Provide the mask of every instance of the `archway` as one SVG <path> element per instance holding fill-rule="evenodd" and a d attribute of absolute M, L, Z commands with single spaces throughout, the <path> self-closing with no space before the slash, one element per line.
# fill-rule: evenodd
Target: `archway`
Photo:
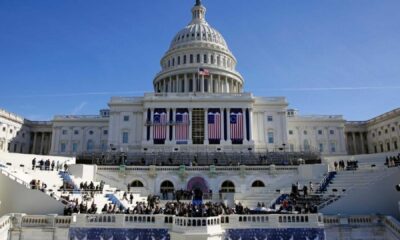
<path fill-rule="evenodd" d="M 144 187 L 144 185 L 141 181 L 137 180 L 135 180 L 131 183 L 131 187 L 135 188 Z"/>
<path fill-rule="evenodd" d="M 260 181 L 261 180 L 257 180 L 252 183 L 252 187 L 257 187 L 258 188 L 265 187 L 265 186 L 264 182 Z"/>
<path fill-rule="evenodd" d="M 163 181 L 160 186 L 160 191 L 163 192 L 173 192 L 174 190 L 174 186 L 172 182 L 168 180 L 164 181 Z"/>
<path fill-rule="evenodd" d="M 235 191 L 235 187 L 234 183 L 228 180 L 226 181 L 224 181 L 221 186 L 221 192 L 229 192 L 234 193 Z"/>
<path fill-rule="evenodd" d="M 209 192 L 209 188 L 207 183 L 204 178 L 200 177 L 194 177 L 188 181 L 187 186 L 187 190 L 190 191 L 197 189 L 201 190 L 203 193 L 207 193 Z"/>

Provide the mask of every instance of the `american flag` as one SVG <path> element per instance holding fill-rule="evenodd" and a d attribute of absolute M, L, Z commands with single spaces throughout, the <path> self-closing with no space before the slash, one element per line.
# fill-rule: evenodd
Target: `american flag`
<path fill-rule="evenodd" d="M 162 113 L 156 112 L 154 114 L 154 122 L 153 120 L 154 125 L 153 134 L 153 138 L 157 140 L 164 140 L 166 139 L 167 121 L 167 116 L 166 112 L 160 112 Z"/>
<path fill-rule="evenodd" d="M 208 70 L 204 68 L 199 68 L 198 73 L 200 76 L 209 76 L 210 75 L 209 70 Z"/>
<path fill-rule="evenodd" d="M 231 139 L 234 140 L 242 140 L 243 138 L 243 114 L 240 112 L 231 112 L 230 117 L 230 125 Z"/>
<path fill-rule="evenodd" d="M 177 111 L 176 115 L 175 137 L 177 141 L 188 140 L 189 126 L 189 117 L 188 112 L 182 112 L 184 113 L 178 112 Z"/>
<path fill-rule="evenodd" d="M 208 138 L 214 140 L 220 140 L 221 138 L 221 117 L 219 112 L 214 112 L 216 113 L 210 112 L 208 114 Z"/>

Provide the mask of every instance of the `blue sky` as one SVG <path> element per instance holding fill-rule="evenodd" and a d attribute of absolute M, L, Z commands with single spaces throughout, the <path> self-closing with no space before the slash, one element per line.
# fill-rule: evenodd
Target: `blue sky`
<path fill-rule="evenodd" d="M 342 114 L 348 120 L 365 120 L 398 107 L 400 102 L 400 0 L 338 0 L 332 1 L 310 0 L 247 0 L 202 0 L 207 9 L 207 21 L 221 32 L 238 61 L 238 69 L 245 78 L 245 90 L 259 96 L 286 96 L 292 108 L 299 109 L 302 114 Z M 0 107 L 34 120 L 47 120 L 58 114 L 97 114 L 99 109 L 106 107 L 111 96 L 137 96 L 152 91 L 152 79 L 160 69 L 159 60 L 167 49 L 174 35 L 190 21 L 194 0 L 118 0 L 71 0 L 67 1 L 37 0 L 16 1 L 4 0 L 0 2 Z"/>

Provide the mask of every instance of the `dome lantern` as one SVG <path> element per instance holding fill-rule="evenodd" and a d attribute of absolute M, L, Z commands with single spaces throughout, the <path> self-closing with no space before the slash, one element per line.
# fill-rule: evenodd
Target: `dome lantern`
<path fill-rule="evenodd" d="M 192 9 L 192 20 L 191 24 L 198 23 L 200 22 L 203 23 L 205 22 L 205 18 L 206 8 L 202 5 L 201 0 L 196 0 L 196 4 L 195 5 Z"/>

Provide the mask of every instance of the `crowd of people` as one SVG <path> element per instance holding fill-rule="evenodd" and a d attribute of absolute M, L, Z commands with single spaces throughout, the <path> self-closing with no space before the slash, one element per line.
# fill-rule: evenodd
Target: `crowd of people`
<path fill-rule="evenodd" d="M 102 191 L 104 187 L 104 182 L 102 181 L 101 180 L 100 184 L 95 185 L 92 180 L 89 184 L 86 180 L 86 182 L 82 182 L 81 181 L 80 186 L 79 185 L 81 191 Z"/>
<path fill-rule="evenodd" d="M 32 179 L 30 183 L 31 189 L 36 189 L 44 192 L 45 190 L 46 192 L 47 184 L 44 184 L 46 183 L 39 181 L 41 180 L 33 179 Z"/>
<path fill-rule="evenodd" d="M 65 216 L 69 216 L 73 214 L 74 213 L 79 214 L 96 214 L 97 212 L 97 207 L 93 200 L 89 207 L 89 202 L 84 200 L 79 203 L 79 200 L 77 199 L 70 201 L 69 196 L 64 198 L 64 199 L 68 201 L 68 203 L 64 208 L 64 214 Z"/>
<path fill-rule="evenodd" d="M 34 157 L 32 160 L 32 170 L 34 170 L 37 168 L 41 169 L 39 170 L 50 171 L 54 171 L 54 170 L 58 171 L 62 171 L 64 167 L 64 171 L 67 171 L 68 167 L 69 166 L 65 163 L 63 164 L 58 161 L 56 163 L 54 160 L 50 161 L 50 159 L 45 160 L 41 159 L 42 160 L 38 161 Z"/>
<path fill-rule="evenodd" d="M 352 170 L 356 170 L 358 167 L 358 161 L 348 160 L 346 161 L 342 160 L 338 161 L 340 162 L 335 161 L 334 164 L 335 171 Z"/>
<path fill-rule="evenodd" d="M 385 165 L 390 168 L 391 167 L 396 167 L 400 165 L 400 153 L 396 156 L 387 156 L 386 158 Z"/>

